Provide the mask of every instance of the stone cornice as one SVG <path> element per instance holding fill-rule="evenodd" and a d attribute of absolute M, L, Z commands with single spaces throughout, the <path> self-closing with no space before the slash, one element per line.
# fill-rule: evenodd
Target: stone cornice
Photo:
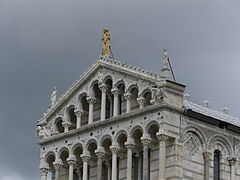
<path fill-rule="evenodd" d="M 44 145 L 52 142 L 66 138 L 71 137 L 80 133 L 82 133 L 88 131 L 93 130 L 96 128 L 102 127 L 121 121 L 126 121 L 130 118 L 142 115 L 146 113 L 147 113 L 158 110 L 159 109 L 170 109 L 177 112 L 182 113 L 183 113 L 183 109 L 175 106 L 164 103 L 160 103 L 160 104 L 153 105 L 146 107 L 143 109 L 139 109 L 126 114 L 125 114 L 110 118 L 104 121 L 100 121 L 93 123 L 94 124 L 84 126 L 78 129 L 75 129 L 68 132 L 59 134 L 54 136 L 52 136 L 46 139 L 41 140 L 39 143 L 40 145 Z"/>

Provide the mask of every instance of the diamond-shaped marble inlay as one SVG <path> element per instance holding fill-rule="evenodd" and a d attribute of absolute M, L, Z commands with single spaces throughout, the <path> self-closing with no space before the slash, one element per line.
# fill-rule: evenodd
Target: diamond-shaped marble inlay
<path fill-rule="evenodd" d="M 189 151 L 189 152 L 193 154 L 194 152 L 195 154 L 195 152 L 198 148 L 198 144 L 194 138 L 193 136 L 190 136 L 185 143 L 185 145 Z"/>

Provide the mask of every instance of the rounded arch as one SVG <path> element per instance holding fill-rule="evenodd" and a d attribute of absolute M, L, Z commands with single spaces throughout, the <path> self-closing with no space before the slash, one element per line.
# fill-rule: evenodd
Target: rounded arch
<path fill-rule="evenodd" d="M 83 145 L 79 142 L 77 143 L 75 143 L 70 150 L 71 150 L 71 153 L 74 153 L 75 150 L 80 147 L 82 149 L 83 149 Z"/>
<path fill-rule="evenodd" d="M 47 160 L 50 156 L 54 156 L 55 160 L 56 159 L 56 155 L 54 151 L 50 151 L 46 153 L 44 157 L 45 160 L 47 161 Z"/>
<path fill-rule="evenodd" d="M 57 158 L 60 158 L 61 154 L 65 151 L 69 152 L 67 153 L 70 154 L 70 150 L 67 146 L 63 146 L 65 147 L 61 147 L 58 151 L 57 156 Z"/>
<path fill-rule="evenodd" d="M 139 89 L 139 96 L 143 96 L 147 93 L 148 93 L 152 94 L 152 90 L 148 87 L 147 87 L 142 90 L 140 91 Z"/>
<path fill-rule="evenodd" d="M 118 81 L 114 83 L 114 87 L 117 87 L 122 84 L 123 84 L 125 88 L 126 86 L 126 82 L 122 79 L 120 80 L 116 80 Z"/>
<path fill-rule="evenodd" d="M 72 103 L 68 105 L 65 110 L 65 116 L 67 114 L 70 109 L 76 109 L 76 104 Z"/>
<path fill-rule="evenodd" d="M 104 75 L 103 82 L 105 85 L 106 81 L 110 79 L 113 83 L 114 79 L 110 74 L 107 74 L 105 77 Z"/>
<path fill-rule="evenodd" d="M 204 149 L 208 148 L 207 147 L 207 139 L 203 132 L 202 131 L 202 130 L 197 127 L 196 127 L 192 125 L 187 127 L 183 130 L 183 133 L 182 131 L 183 136 L 189 132 L 191 132 L 197 135 L 198 137 L 201 141 L 203 148 Z"/>
<path fill-rule="evenodd" d="M 110 139 L 112 143 L 113 141 L 113 137 L 109 134 L 104 134 L 100 139 L 99 143 L 100 143 L 101 146 L 103 142 L 105 139 Z"/>
<path fill-rule="evenodd" d="M 129 136 L 132 136 L 135 131 L 138 130 L 140 130 L 143 134 L 144 132 L 144 128 L 140 125 L 135 125 L 137 126 L 133 126 L 130 131 Z"/>
<path fill-rule="evenodd" d="M 83 104 L 82 103 L 85 97 L 86 98 L 87 97 L 87 93 L 85 92 L 81 92 L 78 97 L 77 104 L 79 109 L 83 109 Z"/>
<path fill-rule="evenodd" d="M 138 91 L 139 93 L 139 86 L 136 84 L 131 84 L 126 90 L 126 92 L 130 92 L 130 94 L 132 90 L 136 88 Z"/>
<path fill-rule="evenodd" d="M 64 132 L 64 128 L 62 124 L 63 122 L 63 117 L 61 116 L 57 116 L 53 123 L 53 124 L 54 133 L 63 133 Z"/>
<path fill-rule="evenodd" d="M 212 151 L 213 153 L 215 150 L 219 150 L 221 153 L 221 155 L 226 155 L 224 156 L 232 157 L 233 151 L 234 150 L 230 147 L 233 147 L 231 143 L 227 138 L 220 134 L 216 134 L 214 135 L 210 138 L 208 142 L 208 146 Z"/>
<path fill-rule="evenodd" d="M 86 149 L 86 151 L 91 143 L 96 143 L 94 144 L 98 145 L 98 140 L 95 138 L 89 138 L 91 139 L 87 140 L 84 146 L 84 149 Z"/>
<path fill-rule="evenodd" d="M 147 132 L 149 128 L 153 125 L 159 126 L 157 127 L 160 128 L 160 126 L 159 122 L 155 120 L 152 120 L 146 124 L 144 128 L 145 131 Z"/>
<path fill-rule="evenodd" d="M 88 90 L 89 89 L 88 93 L 89 92 L 91 94 L 88 94 L 88 97 L 95 97 L 95 93 L 93 87 L 94 89 L 94 87 L 96 84 L 98 88 L 99 80 L 98 79 L 94 79 L 90 82 Z"/>
<path fill-rule="evenodd" d="M 127 138 L 128 136 L 128 132 L 125 130 L 122 129 L 120 130 L 116 133 L 114 137 L 114 141 L 116 142 L 120 136 L 124 134 L 124 136 L 125 134 Z"/>

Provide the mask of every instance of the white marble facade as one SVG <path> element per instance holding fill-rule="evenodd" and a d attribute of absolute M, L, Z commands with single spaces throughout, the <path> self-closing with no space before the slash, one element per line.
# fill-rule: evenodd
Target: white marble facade
<path fill-rule="evenodd" d="M 54 180 L 180 180 L 236 180 L 240 179 L 240 169 L 239 165 L 240 149 L 239 120 L 227 114 L 226 108 L 223 113 L 212 110 L 206 106 L 197 105 L 189 101 L 188 95 L 184 97 L 185 86 L 169 79 L 170 69 L 165 62 L 160 75 L 105 57 L 99 57 L 93 65 L 60 98 L 56 99 L 56 88 L 51 96 L 52 102 L 47 111 L 38 122 L 37 134 L 40 139 L 40 164 L 41 180 L 47 180 L 47 176 Z M 214 160 L 216 151 L 220 153 L 218 178 L 214 173 L 215 165 Z M 162 61 L 166 62 L 166 53 Z"/>

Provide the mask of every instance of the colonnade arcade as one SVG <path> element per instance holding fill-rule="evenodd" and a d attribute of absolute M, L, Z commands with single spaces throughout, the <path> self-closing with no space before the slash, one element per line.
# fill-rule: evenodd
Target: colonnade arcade
<path fill-rule="evenodd" d="M 134 84 L 126 88 L 126 84 L 123 80 L 118 82 L 113 86 L 113 82 L 111 77 L 107 77 L 101 84 L 96 79 L 91 85 L 88 93 L 86 92 L 81 93 L 78 98 L 76 104 L 72 104 L 68 105 L 64 112 L 64 115 L 56 117 L 54 124 L 54 130 L 53 134 L 57 134 L 61 133 L 87 125 L 91 124 L 97 121 L 103 121 L 106 119 L 130 112 L 137 109 L 142 109 L 147 106 L 151 105 L 150 100 L 151 102 L 152 93 L 150 88 L 146 88 L 140 92 L 138 85 Z"/>
<path fill-rule="evenodd" d="M 169 137 L 159 132 L 159 127 L 158 123 L 154 121 L 145 129 L 140 126 L 133 127 L 129 133 L 125 130 L 121 130 L 112 136 L 107 134 L 102 136 L 100 141 L 94 138 L 90 138 L 85 144 L 77 143 L 70 148 L 68 146 L 60 148 L 56 153 L 52 151 L 48 152 L 42 162 L 44 165 L 41 169 L 41 180 L 47 180 L 47 173 L 51 174 L 52 179 L 58 180 L 64 171 L 68 176 L 68 180 L 86 180 L 90 179 L 91 169 L 90 167 L 96 166 L 97 176 L 97 180 L 115 180 L 119 179 L 120 173 L 119 166 L 122 159 L 127 159 L 126 164 L 127 170 L 127 180 L 150 180 L 150 168 L 151 148 L 158 145 L 160 149 L 159 154 L 159 176 L 161 179 L 165 179 L 166 159 L 166 142 Z"/>

